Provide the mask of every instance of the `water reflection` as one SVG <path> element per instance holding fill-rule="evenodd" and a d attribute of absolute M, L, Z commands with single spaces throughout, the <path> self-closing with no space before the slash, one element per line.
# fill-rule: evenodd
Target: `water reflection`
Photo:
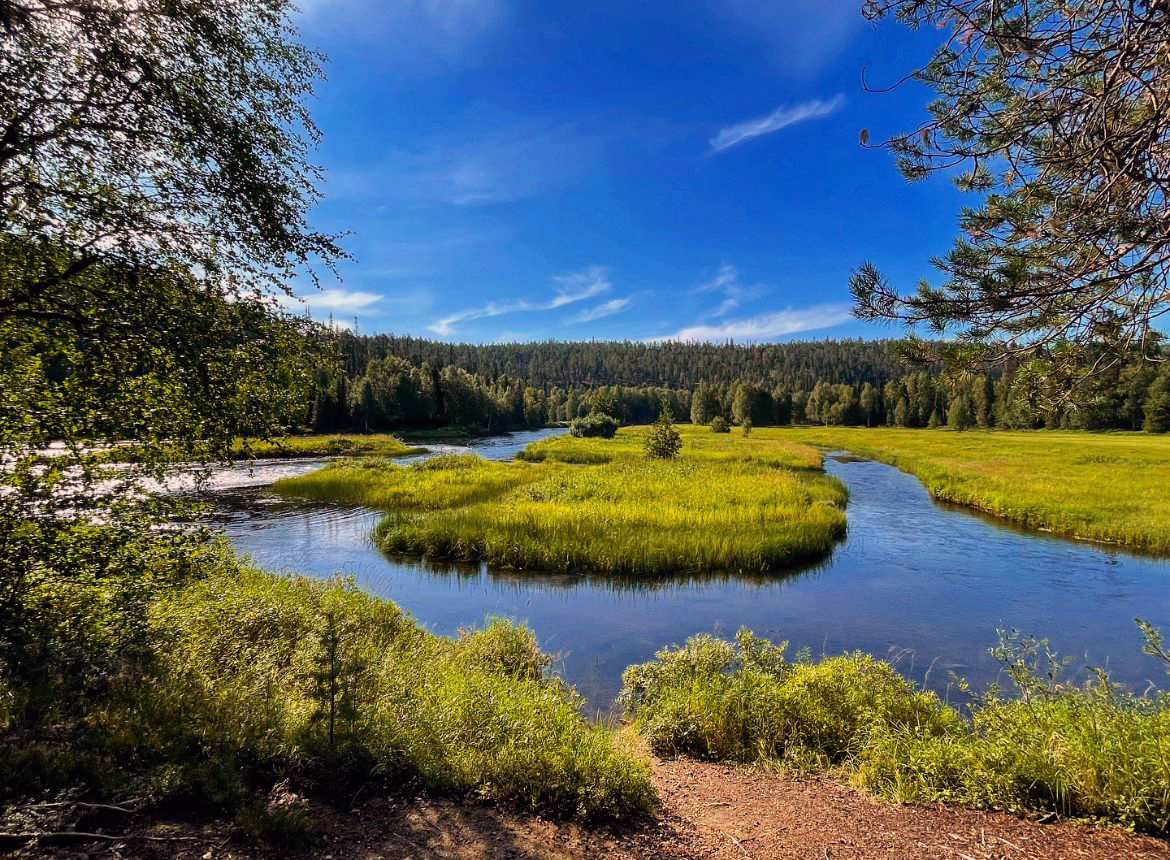
<path fill-rule="evenodd" d="M 218 494 L 212 516 L 236 546 L 265 567 L 324 576 L 339 571 L 353 575 L 363 588 L 397 602 L 428 628 L 447 635 L 496 614 L 529 622 L 545 649 L 558 655 L 559 669 L 596 707 L 605 707 L 619 690 L 621 669 L 699 631 L 729 635 L 742 625 L 822 654 L 858 649 L 899 660 L 901 671 L 945 694 L 951 669 L 979 684 L 995 679 L 997 667 L 986 654 L 999 626 L 1048 636 L 1059 650 L 1111 668 L 1117 680 L 1140 688 L 1163 673 L 1141 650 L 1133 619 L 1136 615 L 1170 629 L 1170 563 L 1117 550 L 1019 530 L 932 502 L 917 480 L 883 464 L 842 457 L 825 465 L 850 488 L 848 536 L 822 564 L 785 575 L 689 575 L 643 580 L 615 577 L 534 574 L 381 555 L 368 538 L 380 515 L 369 509 L 288 501 L 255 486 Z M 491 447 L 457 447 L 506 459 L 542 433 L 492 439 Z"/>

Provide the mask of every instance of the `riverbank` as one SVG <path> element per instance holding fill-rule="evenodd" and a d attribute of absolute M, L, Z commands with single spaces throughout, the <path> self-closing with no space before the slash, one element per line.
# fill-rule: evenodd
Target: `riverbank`
<path fill-rule="evenodd" d="M 1153 554 L 1170 555 L 1170 436 L 1120 432 L 1101 433 L 1046 431 L 954 431 L 892 428 L 820 427 L 803 426 L 771 430 L 781 438 L 840 449 L 894 466 L 917 477 L 934 498 L 967 506 L 1022 525 L 1074 538 L 1121 545 Z"/>
<path fill-rule="evenodd" d="M 1138 860 L 1170 860 L 1170 843 L 1113 828 L 1068 821 L 1041 821 L 942 805 L 904 806 L 884 803 L 829 777 L 799 778 L 686 760 L 655 761 L 653 779 L 663 804 L 657 821 L 622 833 L 520 814 L 501 807 L 418 794 L 384 796 L 366 792 L 341 809 L 318 809 L 323 833 L 299 848 L 274 850 L 238 834 L 219 821 L 139 821 L 111 814 L 103 839 L 21 848 L 11 856 L 22 858 L 75 858 L 83 851 L 88 858 L 136 860 L 238 860 L 261 857 L 318 858 L 324 856 L 362 860 L 493 860 L 506 857 L 533 860 L 804 860 L 864 860 L 895 857 L 901 860 L 1068 860 L 1112 860 L 1121 856 Z M 276 793 L 288 799 L 288 788 Z"/>

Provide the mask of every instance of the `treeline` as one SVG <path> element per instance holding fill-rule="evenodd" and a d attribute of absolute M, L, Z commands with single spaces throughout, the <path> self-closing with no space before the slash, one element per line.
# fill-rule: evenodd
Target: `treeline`
<path fill-rule="evenodd" d="M 706 425 L 718 416 L 729 422 L 759 426 L 798 424 L 979 428 L 1147 429 L 1158 433 L 1170 429 L 1170 369 L 1150 363 L 1119 365 L 1081 389 L 1075 398 L 1048 403 L 1015 373 L 975 374 L 952 380 L 935 367 L 911 371 L 898 360 L 892 341 L 839 340 L 753 346 L 611 342 L 468 345 L 382 335 L 367 337 L 338 333 L 339 365 L 320 369 L 305 423 L 316 432 L 377 432 L 446 426 L 498 432 L 566 422 L 598 411 L 626 424 L 650 423 L 658 416 L 664 399 L 678 418 Z M 688 360 L 712 372 L 693 381 L 696 371 L 683 369 Z"/>
<path fill-rule="evenodd" d="M 907 372 L 895 354 L 894 341 L 849 339 L 742 345 L 735 344 L 617 341 L 542 342 L 499 344 L 455 344 L 418 338 L 383 334 L 366 336 L 340 331 L 338 341 L 343 367 L 350 378 L 363 375 L 369 362 L 389 356 L 403 358 L 414 366 L 455 367 L 489 379 L 510 376 L 537 388 L 587 389 L 618 385 L 631 388 L 658 387 L 689 390 L 701 382 L 728 384 L 743 380 L 810 390 L 817 382 L 882 384 Z"/>

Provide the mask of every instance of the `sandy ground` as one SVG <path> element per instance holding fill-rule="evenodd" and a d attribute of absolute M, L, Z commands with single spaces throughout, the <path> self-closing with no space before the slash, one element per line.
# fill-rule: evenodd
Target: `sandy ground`
<path fill-rule="evenodd" d="M 845 860 L 851 858 L 948 858 L 952 860 L 1079 860 L 1083 858 L 1170 858 L 1170 842 L 1075 822 L 1043 822 L 947 806 L 899 806 L 875 799 L 830 778 L 801 779 L 744 771 L 722 765 L 680 760 L 656 763 L 656 779 L 664 807 L 659 821 L 640 830 L 618 833 L 553 822 L 491 806 L 434 798 L 366 798 L 345 813 L 328 812 L 324 836 L 310 849 L 291 856 L 329 860 L 474 860 L 502 858 L 627 858 L 631 860 L 717 858 L 736 860 Z M 240 844 L 223 822 L 191 823 L 155 822 L 104 831 L 115 838 L 96 842 L 82 840 L 16 847 L 13 856 L 66 858 L 175 858 L 207 860 L 287 856 Z M 155 839 L 118 838 L 118 832 Z"/>

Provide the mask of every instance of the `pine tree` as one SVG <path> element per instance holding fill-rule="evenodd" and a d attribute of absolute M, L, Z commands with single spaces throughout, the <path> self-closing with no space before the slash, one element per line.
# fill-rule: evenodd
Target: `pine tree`
<path fill-rule="evenodd" d="M 680 435 L 673 425 L 673 415 L 668 401 L 663 397 L 659 418 L 655 422 L 644 443 L 645 451 L 650 458 L 657 459 L 670 459 L 677 455 L 682 446 L 682 440 Z"/>
<path fill-rule="evenodd" d="M 973 426 L 973 419 L 965 397 L 958 396 L 953 399 L 947 414 L 947 423 L 950 428 L 957 431 L 965 431 L 969 429 Z"/>
<path fill-rule="evenodd" d="M 1170 431 L 1170 367 L 1162 371 L 1150 386 L 1143 406 L 1145 415 L 1143 427 L 1149 433 L 1164 433 Z"/>

